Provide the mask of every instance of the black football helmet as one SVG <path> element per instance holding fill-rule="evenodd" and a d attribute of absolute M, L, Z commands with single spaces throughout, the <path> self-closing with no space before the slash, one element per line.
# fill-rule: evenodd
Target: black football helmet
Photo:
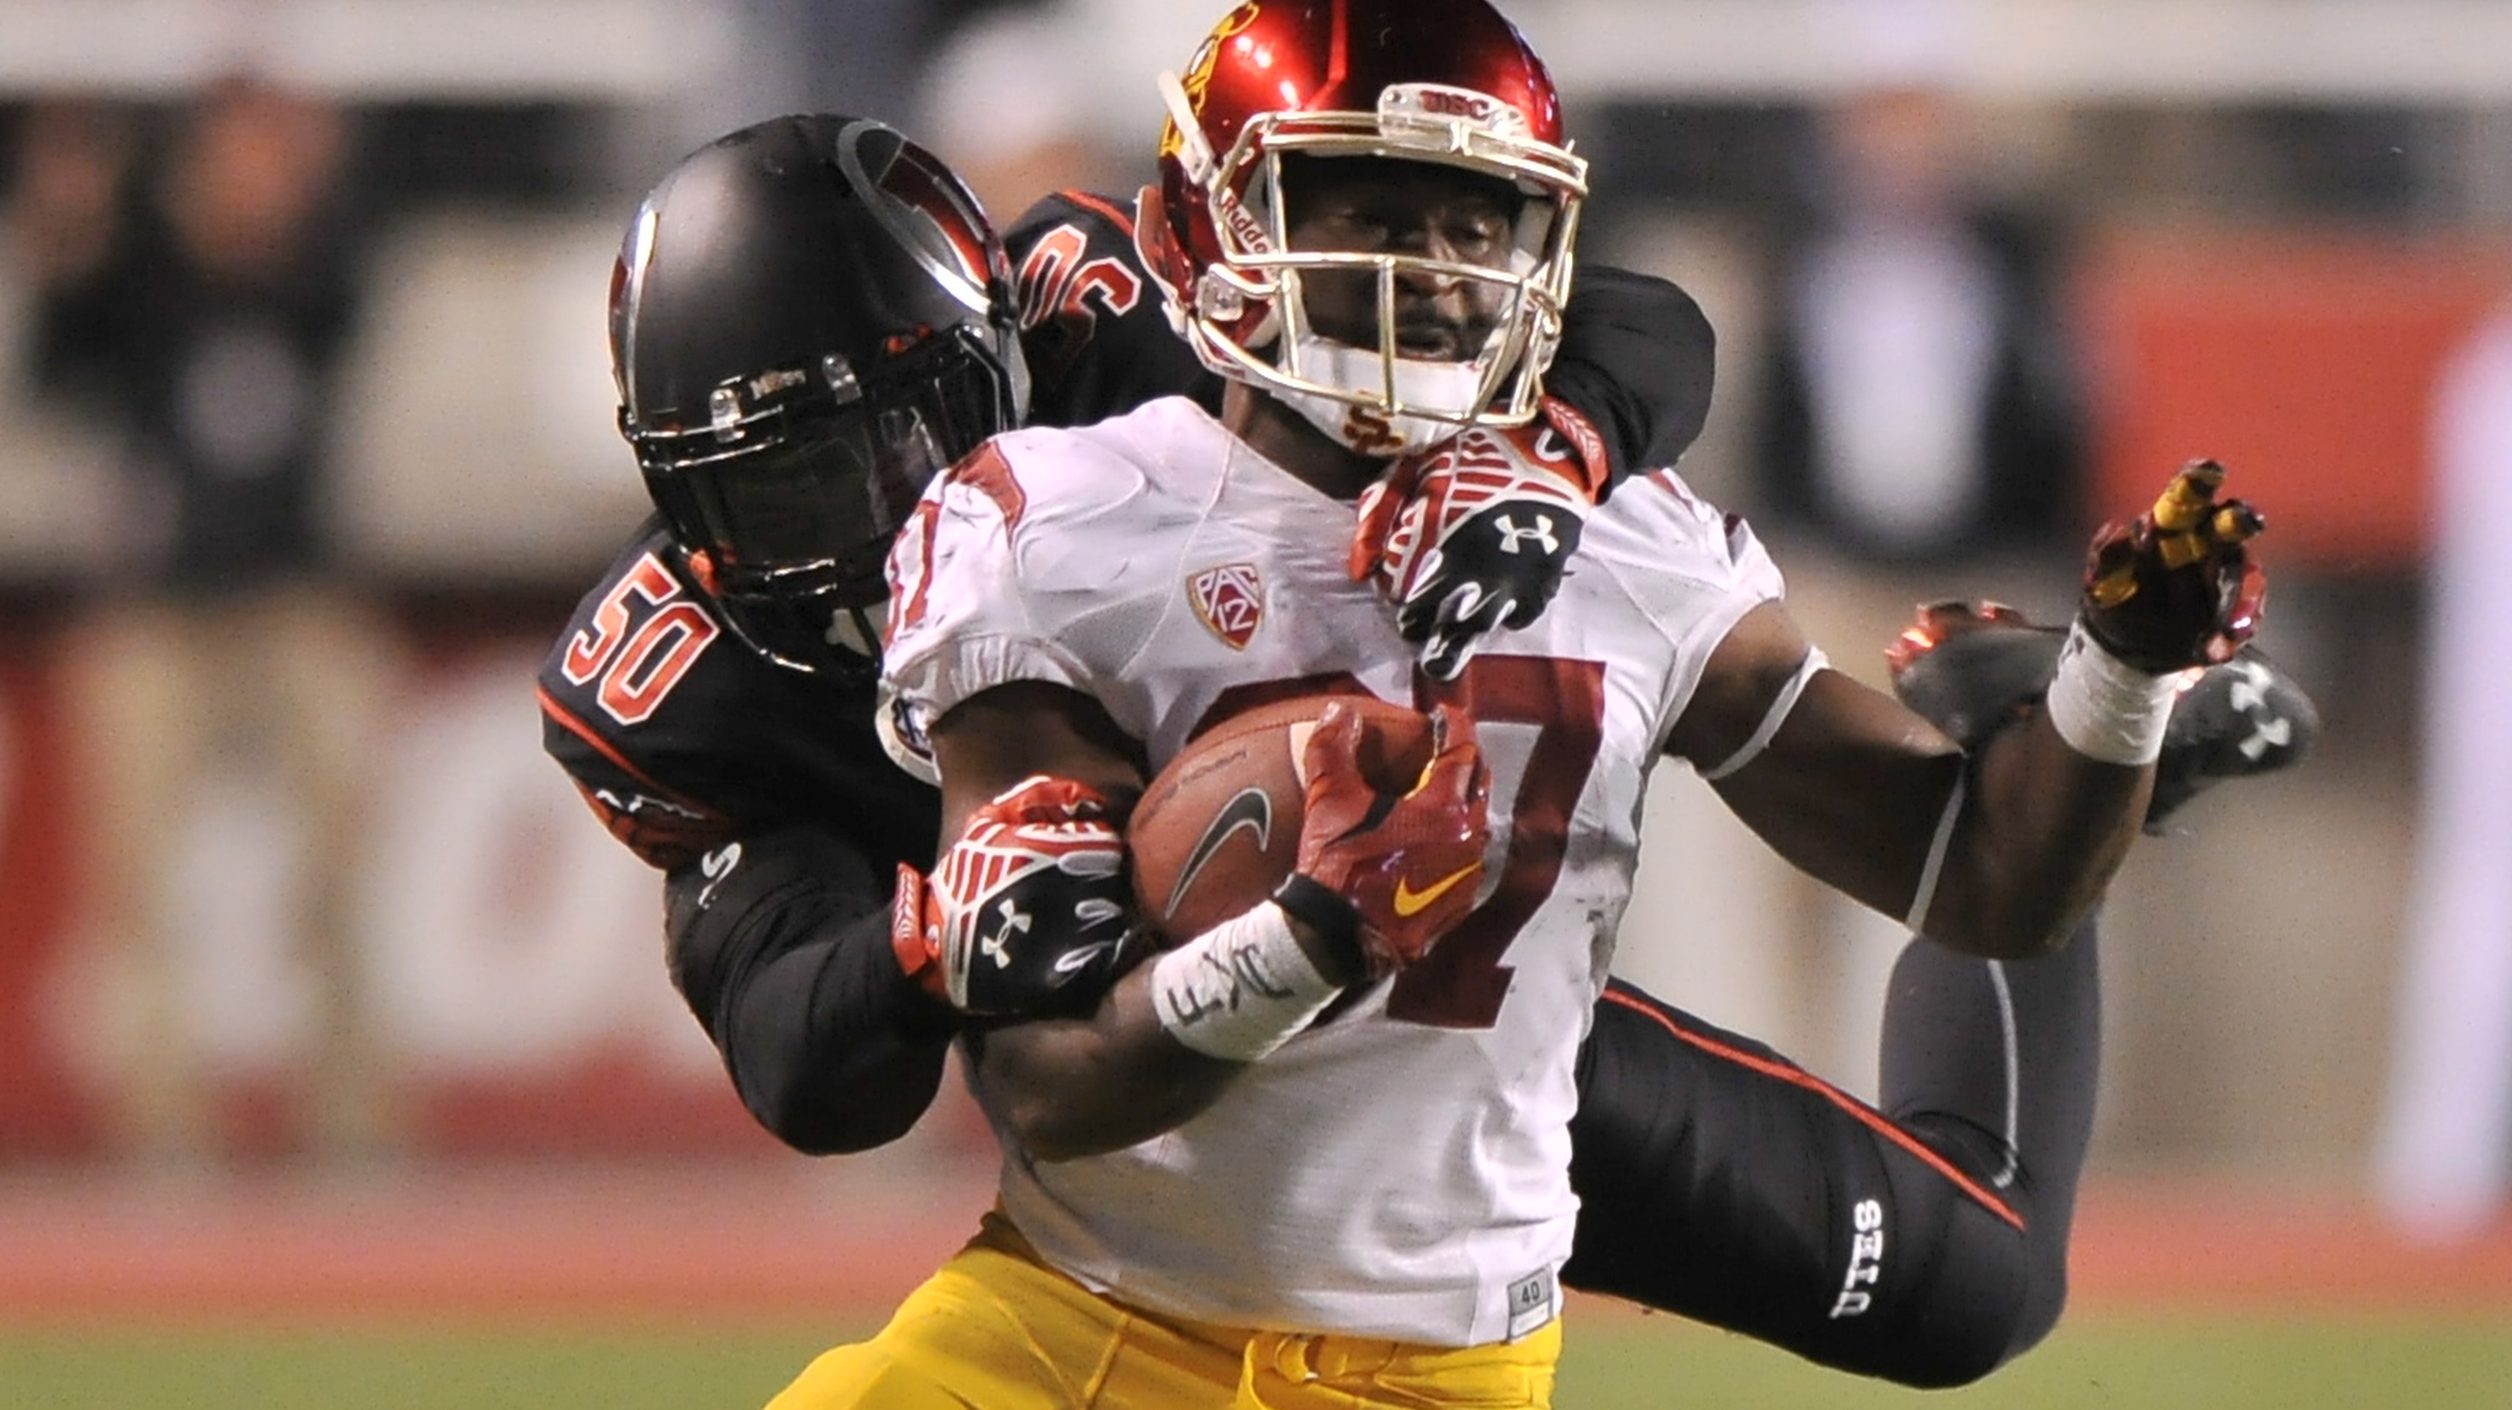
<path fill-rule="evenodd" d="M 685 158 L 644 199 L 628 231 L 611 281 L 610 339 L 622 432 L 633 448 L 652 498 L 734 632 L 768 659 L 801 671 L 863 671 L 878 656 L 886 550 L 931 478 L 994 433 L 1019 424 L 1029 397 L 1007 257 L 977 201 L 941 161 L 883 123 L 832 114 L 774 118 L 723 137 Z"/>

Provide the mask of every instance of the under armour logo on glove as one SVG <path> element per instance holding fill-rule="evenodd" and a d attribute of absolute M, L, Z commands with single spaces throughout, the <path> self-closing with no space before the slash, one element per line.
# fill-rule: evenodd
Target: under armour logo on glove
<path fill-rule="evenodd" d="M 1537 515 L 1530 527 L 1521 528 L 1514 524 L 1510 516 L 1505 513 L 1496 519 L 1495 526 L 1501 535 L 1500 550 L 1506 554 L 1519 554 L 1521 540 L 1532 541 L 1544 555 L 1563 556 L 1560 540 L 1553 529 L 1553 519 L 1546 515 Z"/>
<path fill-rule="evenodd" d="M 1081 784 L 1039 776 L 1026 780 L 975 811 L 929 878 L 903 865 L 893 908 L 892 943 L 902 967 L 935 997 L 970 1015 L 1037 1016 L 1092 1004 L 1131 962 L 1138 940 L 1121 836 L 1104 797 Z"/>
<path fill-rule="evenodd" d="M 993 961 L 997 969 L 1008 968 L 1012 961 L 1009 939 L 1016 935 L 1024 935 L 1032 928 L 1032 917 L 1018 908 L 1012 899 L 1006 898 L 997 905 L 997 923 L 980 940 L 980 953 Z"/>
<path fill-rule="evenodd" d="M 1386 477 L 1363 494 L 1349 568 L 1354 581 L 1374 578 L 1399 606 L 1398 627 L 1405 639 L 1421 645 L 1423 670 L 1436 679 L 1455 679 L 1486 633 L 1532 625 L 1556 595 L 1607 467 L 1601 441 L 1578 413 L 1554 398 L 1544 398 L 1540 420 L 1517 430 L 1469 429 L 1436 448 L 1395 463 Z"/>

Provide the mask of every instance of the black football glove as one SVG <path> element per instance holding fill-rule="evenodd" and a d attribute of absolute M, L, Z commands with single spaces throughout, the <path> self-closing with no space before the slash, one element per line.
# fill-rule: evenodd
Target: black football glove
<path fill-rule="evenodd" d="M 2090 636 L 2121 663 L 2152 675 L 2228 661 L 2255 630 L 2264 600 L 2264 576 L 2243 545 L 2265 528 L 2260 515 L 2241 500 L 2214 501 L 2226 473 L 2215 461 L 2192 461 L 2174 477 L 2147 513 L 2133 520 L 2105 525 L 2088 550 L 2081 618 Z"/>
<path fill-rule="evenodd" d="M 929 878 L 902 865 L 893 904 L 892 944 L 903 969 L 935 997 L 968 1015 L 1029 1018 L 1074 1011 L 1094 1003 L 1137 957 L 1140 947 L 1121 836 L 1105 797 L 1078 783 L 1038 775 L 977 809 Z"/>
<path fill-rule="evenodd" d="M 1540 420 L 1518 429 L 1472 428 L 1428 451 L 1397 462 L 1386 477 L 1364 494 L 1349 566 L 1354 581 L 1374 578 L 1399 606 L 1398 627 L 1405 639 L 1420 645 L 1424 672 L 1441 681 L 1456 678 L 1485 633 L 1531 625 L 1555 597 L 1605 475 L 1605 452 L 1590 426 L 1567 405 L 1546 397 Z"/>

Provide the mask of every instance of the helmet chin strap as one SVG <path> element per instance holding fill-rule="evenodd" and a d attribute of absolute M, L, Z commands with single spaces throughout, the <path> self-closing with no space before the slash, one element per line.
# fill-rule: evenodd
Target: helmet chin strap
<path fill-rule="evenodd" d="M 1397 357 L 1391 361 L 1394 401 L 1405 406 L 1431 406 L 1455 413 L 1456 421 L 1411 414 L 1392 414 L 1315 392 L 1275 384 L 1267 390 L 1330 438 L 1358 453 L 1385 458 L 1414 454 L 1459 435 L 1480 408 L 1484 377 L 1478 363 Z M 1386 391 L 1390 379 L 1378 351 L 1302 332 L 1294 337 L 1298 366 L 1306 379 L 1375 399 Z"/>

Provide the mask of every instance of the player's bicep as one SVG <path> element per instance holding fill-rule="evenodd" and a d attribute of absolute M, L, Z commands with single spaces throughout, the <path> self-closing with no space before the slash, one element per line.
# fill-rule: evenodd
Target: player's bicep
<path fill-rule="evenodd" d="M 748 965 L 809 943 L 823 923 L 873 915 L 887 917 L 890 901 L 889 877 L 839 833 L 823 827 L 796 825 L 731 836 L 691 861 L 668 869 L 665 876 L 665 929 L 667 962 L 673 979 L 710 1033 L 716 1030 L 722 993 L 739 982 Z"/>
<path fill-rule="evenodd" d="M 1122 812 L 1140 792 L 1146 773 L 1139 747 L 1091 697 L 1068 687 L 1037 681 L 1017 681 L 986 689 L 951 707 L 930 728 L 930 744 L 942 784 L 942 843 L 958 837 L 970 813 L 1034 776 L 1043 775 L 1080 784 L 1112 800 Z"/>
<path fill-rule="evenodd" d="M 1731 760 L 1734 767 L 1712 784 L 1737 816 L 1791 863 L 1880 911 L 1901 916 L 1910 906 L 1945 807 L 1965 763 L 1956 743 L 1894 699 L 1831 669 L 1806 670 L 1810 645 L 1777 603 L 1769 603 L 1747 614 L 1714 654 L 1669 746 L 1710 773 Z"/>

